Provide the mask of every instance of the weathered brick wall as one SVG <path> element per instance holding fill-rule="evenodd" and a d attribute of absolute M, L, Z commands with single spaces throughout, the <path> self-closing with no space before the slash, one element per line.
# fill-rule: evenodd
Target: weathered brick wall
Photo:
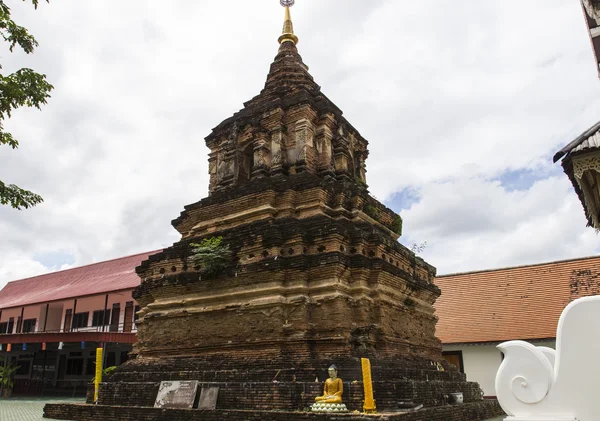
<path fill-rule="evenodd" d="M 323 393 L 323 383 L 303 383 L 299 382 L 269 383 L 246 382 L 242 383 L 230 383 L 202 382 L 199 387 L 216 386 L 220 388 L 217 408 L 222 409 L 257 410 L 302 410 L 310 406 L 316 397 Z M 405 380 L 392 383 L 388 382 L 375 382 L 373 389 L 379 409 L 394 410 L 400 401 L 409 401 L 429 407 L 443 405 L 447 400 L 449 393 L 462 392 L 466 403 L 481 401 L 481 394 L 478 385 L 474 383 L 441 381 L 419 381 Z M 102 383 L 98 402 L 103 405 L 130 406 L 153 406 L 158 392 L 160 382 L 139 382 L 125 383 Z M 350 410 L 361 410 L 364 397 L 362 382 L 344 382 L 344 402 Z"/>
<path fill-rule="evenodd" d="M 440 342 L 434 337 L 435 321 L 432 304 L 437 296 L 432 284 L 417 281 L 392 264 L 358 254 L 351 255 L 337 251 L 316 256 L 301 255 L 276 259 L 242 268 L 232 276 L 215 279 L 198 279 L 198 274 L 182 273 L 144 282 L 138 292 L 143 295 L 148 294 L 157 297 L 138 324 L 138 341 L 134 352 L 149 356 L 182 355 L 210 352 L 211 347 L 222 349 L 237 347 L 238 351 L 263 343 L 275 351 L 290 338 L 296 340 L 313 340 L 313 354 L 320 355 L 320 346 L 331 346 L 332 340 L 343 355 L 350 343 L 340 345 L 340 338 L 350 342 L 353 329 L 378 325 L 382 335 L 377 346 L 372 346 L 382 354 L 401 356 L 414 355 L 435 359 L 440 358 Z M 371 298 L 366 292 L 372 290 L 375 295 Z M 285 301 L 290 294 L 297 299 Z M 261 305 L 252 305 L 247 301 L 255 301 Z M 203 297 L 215 297 L 203 301 Z"/>
<path fill-rule="evenodd" d="M 434 303 L 441 291 L 432 283 L 435 270 L 402 246 L 381 226 L 361 219 L 358 213 L 365 202 L 375 203 L 362 187 L 349 182 L 325 180 L 313 175 L 297 174 L 283 180 L 272 179 L 221 192 L 188 207 L 174 223 L 185 234 L 183 240 L 144 262 L 137 270 L 143 282 L 134 292 L 142 308 L 134 354 L 150 357 L 209 355 L 214 352 L 236 353 L 231 358 L 260 349 L 263 356 L 270 359 L 289 352 L 290 356 L 280 368 L 311 362 L 314 367 L 317 358 L 333 360 L 350 352 L 352 356 L 418 356 L 436 361 L 440 359 L 441 344 L 435 337 Z M 189 260 L 190 242 L 199 240 L 207 234 L 194 232 L 202 222 L 211 221 L 210 235 L 219 235 L 231 247 L 236 262 L 217 278 L 201 275 L 201 270 Z M 275 214 L 256 219 L 256 213 L 244 214 L 244 210 L 265 208 L 276 209 Z M 214 223 L 213 218 L 237 214 L 233 227 L 230 222 Z M 377 211 L 393 219 L 395 214 L 381 205 Z M 311 341 L 309 353 L 300 345 L 302 341 Z M 250 362 L 243 357 L 239 368 L 250 366 Z M 363 335 L 375 325 L 374 335 Z M 291 355 L 296 348 L 299 355 Z"/>
<path fill-rule="evenodd" d="M 87 384 L 86 393 L 86 403 L 90 404 L 94 402 L 95 389 L 95 385 L 93 383 L 89 383 Z"/>
<path fill-rule="evenodd" d="M 239 352 L 235 349 L 229 350 L 225 349 L 208 356 L 196 357 L 192 356 L 173 358 L 136 358 L 125 363 L 106 381 L 140 382 L 157 382 L 169 380 L 195 380 L 203 382 L 270 382 L 274 380 L 285 382 L 312 382 L 317 378 L 322 382 L 328 377 L 327 369 L 333 362 L 338 366 L 340 378 L 349 382 L 362 380 L 360 359 L 347 356 L 328 360 L 326 355 L 313 356 L 318 364 L 302 364 L 311 354 L 311 342 L 290 342 L 290 350 L 283 348 L 287 353 L 274 355 L 269 359 L 270 353 L 268 348 L 264 349 L 260 348 Z M 414 358 L 397 359 L 393 358 L 373 358 L 371 362 L 374 381 L 391 382 L 406 379 L 418 381 L 439 381 L 466 382 L 465 375 L 457 371 L 436 371 L 429 360 Z M 332 346 L 331 353 L 335 352 L 336 348 Z"/>
<path fill-rule="evenodd" d="M 295 356 L 290 356 L 290 361 L 315 363 L 315 358 L 331 359 L 345 355 L 350 351 L 353 356 L 419 356 L 435 360 L 440 359 L 440 344 L 433 334 L 436 318 L 431 314 L 400 302 L 378 312 L 378 305 L 366 299 L 356 300 L 346 296 L 338 296 L 337 298 L 308 303 L 306 299 L 288 303 L 276 303 L 259 307 L 223 304 L 221 308 L 205 312 L 188 310 L 173 305 L 164 316 L 157 310 L 138 325 L 140 339 L 135 348 L 136 352 L 152 357 L 175 355 L 209 355 L 217 351 L 225 353 L 234 351 L 236 355 L 249 352 L 256 357 L 255 349 L 262 349 L 262 358 L 275 358 L 286 347 L 299 353 Z M 278 285 L 289 283 L 274 276 L 259 287 L 278 290 Z M 372 326 L 380 332 L 363 341 L 357 329 L 366 329 Z M 195 285 L 186 288 L 190 297 L 197 294 Z M 255 283 L 248 277 L 243 277 L 248 281 L 244 288 L 251 288 Z M 308 347 L 301 341 L 311 341 L 310 352 L 303 353 Z M 296 278 L 298 288 L 302 288 L 303 280 Z M 343 287 L 332 284 L 329 289 Z M 333 265 L 331 271 L 338 271 Z"/>
<path fill-rule="evenodd" d="M 463 405 L 445 406 L 423 410 L 415 413 L 375 415 L 347 414 L 338 414 L 334 415 L 300 412 L 230 411 L 169 410 L 153 408 L 125 407 L 114 407 L 99 405 L 47 404 L 44 409 L 44 418 L 81 421 L 113 421 L 117 420 L 140 421 L 286 421 L 421 421 L 483 421 L 503 414 L 496 401 L 482 401 Z"/>

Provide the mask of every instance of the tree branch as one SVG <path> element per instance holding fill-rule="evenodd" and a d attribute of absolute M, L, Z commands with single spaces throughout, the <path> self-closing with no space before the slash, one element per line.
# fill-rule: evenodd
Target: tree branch
<path fill-rule="evenodd" d="M 14 208 L 20 210 L 23 208 L 27 209 L 28 208 L 43 202 L 42 197 L 30 191 L 24 190 L 13 184 L 7 186 L 4 182 L 0 181 L 0 204 L 9 204 Z"/>

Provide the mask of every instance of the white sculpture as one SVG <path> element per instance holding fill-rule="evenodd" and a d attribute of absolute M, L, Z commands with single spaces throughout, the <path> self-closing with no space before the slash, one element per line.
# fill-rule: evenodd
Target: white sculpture
<path fill-rule="evenodd" d="M 504 421 L 600 421 L 600 366 L 598 362 L 600 355 L 600 295 L 578 299 L 567 306 L 560 317 L 556 339 L 556 351 L 545 347 L 536 347 L 524 341 L 511 341 L 497 345 L 505 357 L 498 371 L 495 383 L 498 401 L 509 417 Z"/>

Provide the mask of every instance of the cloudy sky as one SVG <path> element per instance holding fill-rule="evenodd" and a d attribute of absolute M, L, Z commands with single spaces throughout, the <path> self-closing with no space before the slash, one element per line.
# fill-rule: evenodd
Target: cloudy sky
<path fill-rule="evenodd" d="M 598 254 L 600 239 L 586 224 L 582 208 L 559 164 L 550 162 L 554 152 L 600 119 L 600 89 L 582 12 L 578 0 L 492 0 L 298 0 L 292 11 L 301 54 L 319 85 L 369 141 L 368 180 L 372 193 L 404 217 L 403 244 L 428 242 L 422 256 L 444 273 L 540 262 Z M 0 50 L 4 73 L 28 66 L 46 74 L 56 89 L 44 110 L 19 110 L 5 126 L 22 142 L 18 151 L 0 147 L 0 179 L 39 192 L 46 201 L 34 209 L 19 211 L 0 206 L 0 287 L 11 280 L 168 246 L 179 238 L 170 223 L 185 206 L 207 196 L 207 150 L 203 139 L 212 129 L 260 91 L 276 51 L 284 13 L 276 0 L 244 1 L 239 0 L 101 1 L 60 0 L 42 4 L 36 12 L 29 3 L 10 0 L 14 18 L 36 36 L 41 45 L 32 56 Z"/>

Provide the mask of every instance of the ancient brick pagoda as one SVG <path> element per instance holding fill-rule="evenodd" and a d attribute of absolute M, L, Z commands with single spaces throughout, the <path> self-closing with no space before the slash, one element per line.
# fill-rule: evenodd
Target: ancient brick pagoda
<path fill-rule="evenodd" d="M 429 419 L 475 420 L 490 417 L 497 409 L 494 403 L 482 401 L 478 384 L 465 382 L 465 375 L 453 370 L 439 371 L 435 363 L 442 362 L 440 341 L 435 337 L 436 318 L 433 305 L 441 291 L 433 282 L 436 269 L 397 242 L 403 224 L 399 216 L 369 195 L 366 183 L 367 142 L 343 116 L 341 110 L 321 92 L 298 52 L 288 7 L 279 49 L 261 93 L 243 105 L 243 109 L 217 126 L 205 140 L 209 148 L 210 196 L 187 207 L 172 224 L 183 237 L 175 245 L 151 257 L 136 269 L 142 281 L 135 294 L 141 306 L 138 335 L 132 358 L 101 386 L 98 406 L 47 405 L 45 415 L 73 419 L 204 419 L 209 420 L 304 419 L 323 415 L 301 413 L 321 392 L 329 365 L 336 364 L 345 385 L 344 400 L 350 410 L 362 410 L 363 393 L 360 357 L 371 358 L 377 409 L 383 412 L 424 403 Z M 216 412 L 152 409 L 160 382 L 164 380 L 194 380 L 221 387 Z M 191 258 L 193 244 L 218 236 L 232 251 L 231 263 L 217 274 L 207 274 Z M 464 392 L 465 406 L 443 406 L 446 394 Z"/>

